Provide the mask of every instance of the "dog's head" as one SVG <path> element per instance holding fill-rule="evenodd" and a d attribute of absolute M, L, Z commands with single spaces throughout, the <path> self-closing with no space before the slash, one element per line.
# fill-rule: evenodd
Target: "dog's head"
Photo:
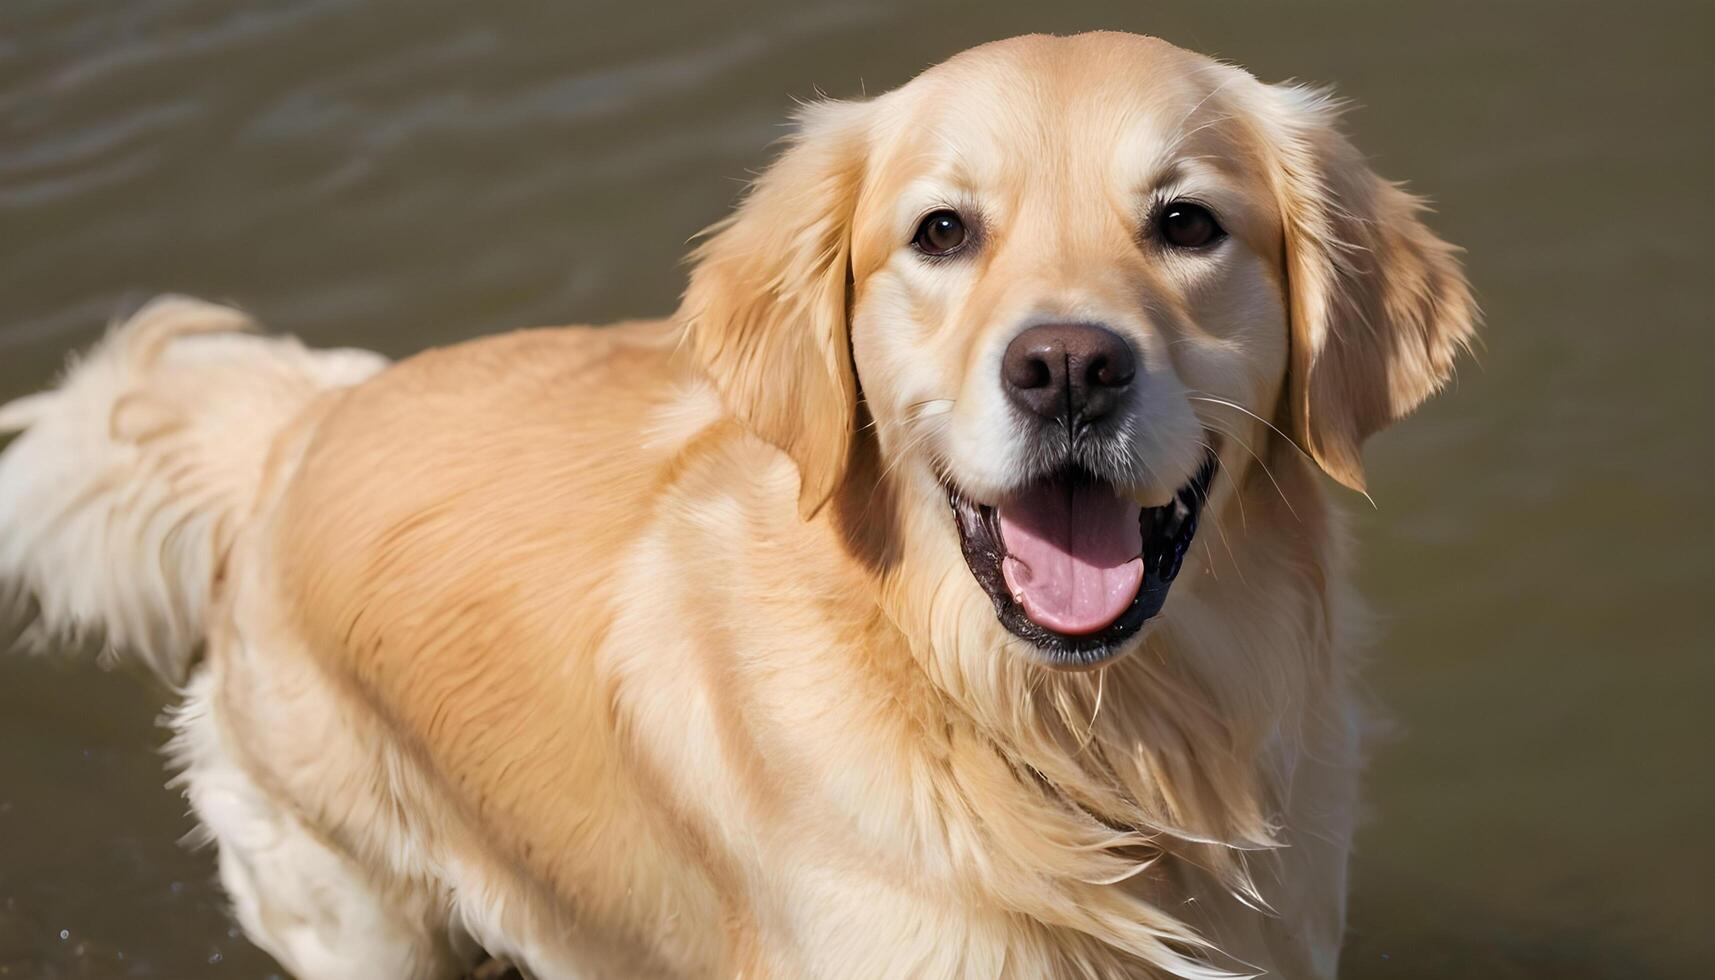
<path fill-rule="evenodd" d="M 799 134 L 700 250 L 683 312 L 698 356 L 732 413 L 797 463 L 802 517 L 813 518 L 848 479 L 860 441 L 873 439 L 889 494 L 934 520 L 969 568 L 963 588 L 981 587 L 1026 654 L 1054 665 L 1089 665 L 1117 655 L 1163 605 L 1190 552 L 1202 509 L 1237 482 L 1267 440 L 1289 437 L 1340 483 L 1362 489 L 1361 443 L 1442 385 L 1473 327 L 1473 302 L 1452 251 L 1420 222 L 1418 201 L 1376 176 L 1338 130 L 1328 100 L 1303 88 L 1264 85 L 1246 73 L 1148 37 L 1096 33 L 1067 38 L 1025 37 L 974 48 L 871 102 L 820 102 L 802 111 Z"/>

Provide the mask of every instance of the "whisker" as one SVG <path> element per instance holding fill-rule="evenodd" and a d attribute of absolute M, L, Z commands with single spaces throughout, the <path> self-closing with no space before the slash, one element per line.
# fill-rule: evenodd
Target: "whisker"
<path fill-rule="evenodd" d="M 931 398 L 904 405 L 905 418 L 901 424 L 907 427 L 926 418 L 931 418 L 950 413 L 953 400 L 949 398 Z M 880 427 L 881 421 L 872 414 L 870 422 L 859 431 Z M 939 412 L 931 412 L 926 409 L 935 405 L 944 405 L 949 407 Z M 862 403 L 867 405 L 867 398 Z"/>
<path fill-rule="evenodd" d="M 1208 428 L 1240 445 L 1266 475 L 1280 498 L 1295 520 L 1302 520 L 1268 465 L 1249 443 L 1234 432 L 1217 424 L 1214 420 L 1208 420 Z"/>
<path fill-rule="evenodd" d="M 1247 452 L 1269 479 L 1276 492 L 1295 520 L 1302 521 L 1295 508 L 1267 464 L 1244 439 L 1240 438 L 1237 434 L 1223 428 L 1215 427 L 1212 422 L 1210 426 L 1223 436 L 1231 439 Z"/>
<path fill-rule="evenodd" d="M 1227 407 L 1237 410 L 1259 422 L 1278 435 L 1306 461 L 1319 467 L 1318 462 L 1294 440 L 1267 420 L 1239 404 L 1202 393 L 1193 392 L 1187 395 L 1190 399 Z M 1290 509 L 1291 505 L 1267 466 L 1263 463 L 1263 468 Z M 1373 507 L 1377 506 L 1374 500 L 1366 491 L 1358 490 Z M 1261 464 L 1261 458 L 1246 445 L 1247 450 Z"/>
<path fill-rule="evenodd" d="M 1186 396 L 1192 400 L 1201 401 L 1234 409 L 1261 423 L 1278 435 L 1303 456 L 1305 460 L 1314 464 L 1315 460 L 1297 444 L 1297 442 L 1266 419 L 1236 402 L 1210 395 L 1206 392 L 1194 390 Z"/>
<path fill-rule="evenodd" d="M 1235 498 L 1238 502 L 1241 515 L 1241 526 L 1248 532 L 1248 517 L 1244 508 L 1243 495 L 1235 491 Z M 1198 440 L 1199 445 L 1210 455 L 1218 458 L 1218 451 L 1208 441 Z M 1215 428 L 1216 433 L 1225 436 L 1243 444 L 1236 436 L 1223 429 Z M 1205 506 L 1208 502 L 1209 492 L 1205 489 L 1202 493 Z"/>
<path fill-rule="evenodd" d="M 1242 585 L 1244 581 L 1242 566 L 1238 561 L 1225 532 L 1224 525 L 1219 519 L 1219 515 L 1211 513 L 1210 520 L 1219 536 L 1233 566 L 1238 572 Z M 1248 519 L 1245 512 L 1243 494 L 1235 491 L 1235 495 L 1241 514 L 1241 523 L 1248 531 Z M 1203 448 L 1212 455 L 1216 455 L 1214 448 L 1207 443 L 1199 440 Z M 1209 491 L 1205 488 L 1201 493 L 1205 508 L 1208 503 Z M 1209 567 L 1210 574 L 1218 580 L 1218 574 L 1212 561 Z"/>

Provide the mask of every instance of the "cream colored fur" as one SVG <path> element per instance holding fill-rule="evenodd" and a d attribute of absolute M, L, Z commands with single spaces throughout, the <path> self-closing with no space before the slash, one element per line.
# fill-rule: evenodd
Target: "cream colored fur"
<path fill-rule="evenodd" d="M 1316 467 L 1360 487 L 1359 443 L 1443 383 L 1474 317 L 1460 270 L 1405 195 L 1371 175 L 1317 100 L 1151 39 L 1104 34 L 1022 38 L 977 48 L 868 103 L 821 103 L 739 209 L 701 245 L 684 306 L 667 321 L 514 333 L 422 354 L 383 371 L 380 358 L 255 335 L 233 310 L 164 299 L 119 326 L 52 391 L 0 408 L 0 424 L 23 432 L 0 458 L 0 576 L 38 605 L 32 641 L 93 630 L 185 687 L 175 752 L 246 933 L 301 977 L 456 977 L 479 945 L 540 977 L 1332 977 L 1337 967 L 1359 752 L 1353 603 L 1338 525 Z M 1021 477 L 1029 449 L 996 391 L 997 352 L 1024 323 L 1069 316 L 1106 322 L 1143 353 L 1132 442 L 1139 502 L 1163 500 L 1214 446 L 1222 463 L 1194 548 L 1162 614 L 1121 659 L 1093 672 L 1059 672 L 1003 628 L 961 557 L 943 482 L 985 498 Z M 1198 256 L 1164 253 L 1145 238 L 1152 200 L 1192 194 L 1219 213 L 1230 240 Z M 982 215 L 981 249 L 962 263 L 926 264 L 906 246 L 917 217 L 937 205 Z"/>

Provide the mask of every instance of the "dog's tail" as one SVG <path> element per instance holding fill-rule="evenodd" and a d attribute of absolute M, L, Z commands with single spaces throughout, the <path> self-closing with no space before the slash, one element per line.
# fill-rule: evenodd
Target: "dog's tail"
<path fill-rule="evenodd" d="M 228 307 L 172 296 L 157 298 L 111 330 L 87 355 L 74 361 L 56 388 L 0 406 L 0 433 L 19 433 L 0 455 L 0 624 L 20 623 L 22 645 L 36 650 L 98 637 L 112 653 L 137 657 L 171 685 L 181 683 L 202 642 L 205 611 L 225 554 L 254 507 L 272 445 L 280 433 L 324 391 L 357 383 L 386 366 L 380 355 L 354 350 L 311 351 L 293 338 L 260 336 L 249 316 Z"/>

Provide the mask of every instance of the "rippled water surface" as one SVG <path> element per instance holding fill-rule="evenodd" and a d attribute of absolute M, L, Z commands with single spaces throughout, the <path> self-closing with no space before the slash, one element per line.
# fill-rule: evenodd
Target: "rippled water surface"
<path fill-rule="evenodd" d="M 1439 201 L 1438 230 L 1464 246 L 1490 321 L 1483 352 L 1452 393 L 1372 448 L 1373 509 L 1362 516 L 1363 586 L 1382 613 L 1382 638 L 1368 676 L 1398 729 L 1376 748 L 1355 880 L 1346 975 L 1359 978 L 1708 977 L 1715 892 L 1710 714 L 1715 698 L 1711 499 L 1715 293 L 1709 4 L 1431 3 L 994 3 L 966 8 L 920 3 L 207 2 L 203 0 L 8 0 L 0 6 L 0 398 L 37 388 L 114 313 L 162 289 L 234 300 L 314 343 L 363 344 L 396 354 L 504 327 L 667 313 L 681 286 L 683 241 L 724 211 L 797 97 L 881 91 L 966 45 L 1015 32 L 1109 26 L 1145 31 L 1246 64 L 1263 76 L 1332 82 L 1360 105 L 1350 123 L 1380 168 Z M 278 968 L 235 936 L 213 884 L 211 855 L 176 843 L 191 827 L 156 755 L 165 692 L 87 661 L 0 658 L 0 977 L 263 977 Z"/>

